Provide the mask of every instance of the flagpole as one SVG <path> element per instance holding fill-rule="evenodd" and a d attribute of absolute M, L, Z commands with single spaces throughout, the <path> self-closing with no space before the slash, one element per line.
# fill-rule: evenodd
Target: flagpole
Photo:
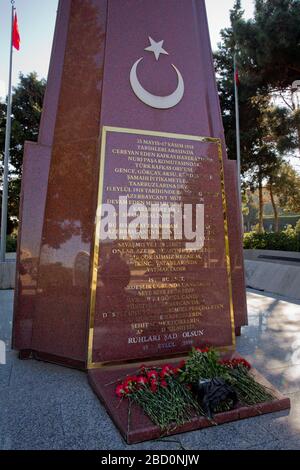
<path fill-rule="evenodd" d="M 8 203 L 8 187 L 9 165 L 10 152 L 11 130 L 11 121 L 12 99 L 12 75 L 13 53 L 13 33 L 14 13 L 15 9 L 13 0 L 11 0 L 12 7 L 11 34 L 10 55 L 9 78 L 7 108 L 6 134 L 5 139 L 4 169 L 3 176 L 2 210 L 1 217 L 1 241 L 0 258 L 0 262 L 5 262 L 6 256 L 7 227 Z"/>
<path fill-rule="evenodd" d="M 235 105 L 236 127 L 236 142 L 237 164 L 237 182 L 239 202 L 241 219 L 242 235 L 244 234 L 244 227 L 242 209 L 242 202 L 241 179 L 241 152 L 240 131 L 240 127 L 239 104 L 239 95 L 237 79 L 237 62 L 236 51 L 234 54 L 234 83 Z"/>

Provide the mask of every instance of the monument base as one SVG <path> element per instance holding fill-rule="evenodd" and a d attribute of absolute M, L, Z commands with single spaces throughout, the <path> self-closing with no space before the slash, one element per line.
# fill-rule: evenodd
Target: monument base
<path fill-rule="evenodd" d="M 177 427 L 171 431 L 162 435 L 160 428 L 154 424 L 144 413 L 142 409 L 136 405 L 132 405 L 129 420 L 128 409 L 128 400 L 123 400 L 121 404 L 115 393 L 117 383 L 127 375 L 136 373 L 137 368 L 122 368 L 90 370 L 88 374 L 90 384 L 93 390 L 105 407 L 108 413 L 124 439 L 129 444 L 134 444 L 146 441 L 154 440 L 159 438 L 202 429 L 216 425 L 206 418 L 197 416 L 187 423 L 181 426 Z M 238 407 L 230 411 L 221 413 L 215 415 L 214 420 L 217 425 L 249 418 L 290 409 L 290 399 L 285 397 L 277 390 L 256 370 L 252 368 L 252 373 L 257 381 L 269 389 L 275 398 L 274 401 L 251 406 L 244 406 Z"/>
<path fill-rule="evenodd" d="M 19 351 L 19 360 L 35 360 L 53 364 L 73 369 L 76 369 L 84 371 L 86 370 L 86 364 L 84 361 L 80 361 L 75 359 L 58 356 L 29 349 L 23 349 Z"/>
<path fill-rule="evenodd" d="M 236 337 L 240 337 L 241 335 L 241 326 L 237 326 L 236 328 L 235 326 L 235 333 Z"/>

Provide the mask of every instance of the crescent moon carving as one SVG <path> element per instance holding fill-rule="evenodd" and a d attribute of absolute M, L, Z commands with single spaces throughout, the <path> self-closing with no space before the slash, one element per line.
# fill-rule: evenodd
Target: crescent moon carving
<path fill-rule="evenodd" d="M 158 109 L 169 109 L 175 107 L 182 99 L 184 95 L 185 87 L 183 78 L 181 74 L 177 68 L 172 63 L 172 66 L 177 73 L 178 81 L 178 85 L 176 90 L 171 94 L 167 96 L 163 96 L 153 95 L 143 88 L 138 79 L 137 74 L 137 68 L 139 64 L 143 59 L 142 57 L 136 61 L 131 70 L 130 76 L 130 80 L 131 86 L 136 96 L 145 104 L 151 107 Z"/>

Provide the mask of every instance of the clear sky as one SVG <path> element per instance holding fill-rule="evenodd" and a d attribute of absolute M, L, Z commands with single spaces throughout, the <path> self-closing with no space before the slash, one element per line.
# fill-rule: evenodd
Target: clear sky
<path fill-rule="evenodd" d="M 25 74 L 36 70 L 41 77 L 46 77 L 47 75 L 55 22 L 58 0 L 15 0 L 19 21 L 19 26 L 21 38 L 21 48 L 19 52 L 14 52 L 14 65 L 13 82 L 16 83 L 20 70 Z M 11 6 L 10 0 L 0 0 L 0 97 L 7 93 L 7 88 L 9 61 L 9 53 Z"/>
<path fill-rule="evenodd" d="M 21 50 L 14 53 L 13 83 L 16 84 L 18 77 L 20 71 L 26 74 L 35 70 L 40 77 L 47 77 L 48 68 L 55 23 L 58 0 L 15 0 L 19 19 L 19 26 L 21 38 Z M 10 0 L 0 0 L 0 97 L 4 97 L 7 92 L 9 57 L 10 25 L 10 14 L 11 8 Z M 234 4 L 234 0 L 206 0 L 212 45 L 215 48 L 220 38 L 219 33 L 221 29 L 229 25 L 229 11 Z M 246 17 L 251 17 L 253 12 L 253 0 L 243 0 L 242 3 L 245 10 Z"/>

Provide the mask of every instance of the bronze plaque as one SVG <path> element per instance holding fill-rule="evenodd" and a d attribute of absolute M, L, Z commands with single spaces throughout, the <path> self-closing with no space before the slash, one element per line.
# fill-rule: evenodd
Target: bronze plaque
<path fill-rule="evenodd" d="M 216 347 L 235 348 L 235 339 L 225 194 L 221 143 L 219 139 L 131 129 L 103 127 L 99 185 L 99 194 L 92 281 L 90 313 L 89 368 L 95 368 L 105 363 L 170 356 L 189 351 L 193 346 L 212 345 Z M 107 223 L 109 210 L 104 208 L 101 216 L 102 203 L 111 206 L 112 223 Z M 201 206 L 203 217 L 203 243 L 201 244 L 200 224 Z M 180 216 L 175 218 L 175 206 Z M 132 204 L 137 206 L 132 212 Z"/>

